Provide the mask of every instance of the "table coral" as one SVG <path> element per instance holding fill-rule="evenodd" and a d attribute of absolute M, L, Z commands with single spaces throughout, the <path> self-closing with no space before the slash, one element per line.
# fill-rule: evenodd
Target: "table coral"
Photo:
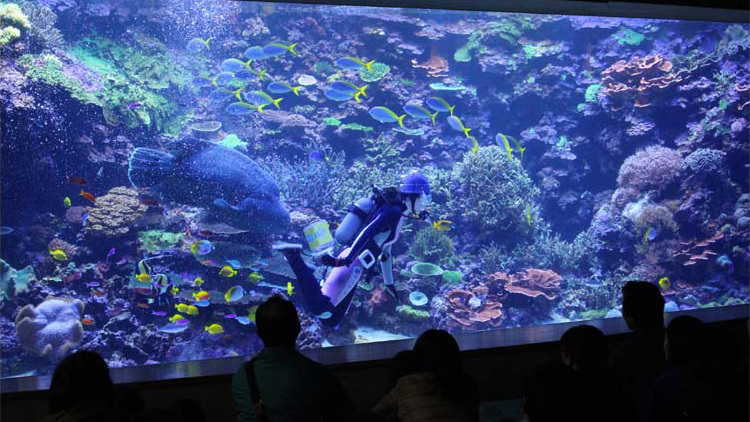
<path fill-rule="evenodd" d="M 129 232 L 131 224 L 145 213 L 148 207 L 139 202 L 137 191 L 123 187 L 114 187 L 104 196 L 97 198 L 96 206 L 89 209 L 89 217 L 86 222 L 86 231 L 93 234 L 109 237 L 115 237 L 124 235 Z"/>
<path fill-rule="evenodd" d="M 488 288 L 484 286 L 477 286 L 469 290 L 459 289 L 452 289 L 446 292 L 445 296 L 447 308 L 447 314 L 450 319 L 446 321 L 447 328 L 459 328 L 469 330 L 480 330 L 498 326 L 501 324 L 503 315 L 501 302 L 491 295 L 488 295 Z"/>
<path fill-rule="evenodd" d="M 22 308 L 16 317 L 16 332 L 21 346 L 25 349 L 38 355 L 57 359 L 64 357 L 68 352 L 80 343 L 83 337 L 83 327 L 80 320 L 83 314 L 85 305 L 81 300 L 66 298 L 60 298 L 49 296 L 41 303 L 35 307 L 29 304 Z"/>
<path fill-rule="evenodd" d="M 512 275 L 500 272 L 489 275 L 490 279 L 503 282 L 505 290 L 512 295 L 515 294 L 526 296 L 532 298 L 542 297 L 550 301 L 557 298 L 562 277 L 558 274 L 551 270 L 533 269 L 529 269 Z"/>
<path fill-rule="evenodd" d="M 659 55 L 652 55 L 641 58 L 636 56 L 629 61 L 620 60 L 601 72 L 602 95 L 608 98 L 610 110 L 615 111 L 620 109 L 629 104 L 635 107 L 649 107 L 656 97 L 662 96 L 661 91 L 682 81 L 687 75 L 687 71 L 674 71 L 672 62 Z"/>

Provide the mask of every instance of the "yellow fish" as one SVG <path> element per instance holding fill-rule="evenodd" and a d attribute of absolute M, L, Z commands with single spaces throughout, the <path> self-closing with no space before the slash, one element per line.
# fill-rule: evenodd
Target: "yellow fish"
<path fill-rule="evenodd" d="M 205 326 L 205 331 L 207 331 L 211 334 L 220 334 L 224 332 L 223 328 L 221 325 L 217 324 L 213 324 L 209 326 Z"/>
<path fill-rule="evenodd" d="M 138 274 L 135 276 L 138 281 L 142 283 L 150 283 L 152 280 L 150 275 L 146 273 L 140 273 L 142 274 Z"/>
<path fill-rule="evenodd" d="M 187 310 L 184 312 L 187 313 L 189 315 L 198 315 L 198 309 L 196 306 L 192 305 L 187 305 Z"/>
<path fill-rule="evenodd" d="M 172 295 L 177 295 L 179 292 L 179 288 L 175 287 L 172 287 L 171 292 Z"/>
<path fill-rule="evenodd" d="M 220 270 L 219 275 L 220 275 L 224 277 L 234 277 L 237 273 L 236 269 L 235 271 L 231 266 L 225 266 Z"/>
<path fill-rule="evenodd" d="M 441 231 L 446 231 L 451 229 L 453 224 L 452 221 L 448 220 L 438 220 L 433 222 L 433 226 L 436 230 Z"/>
<path fill-rule="evenodd" d="M 210 299 L 210 294 L 206 291 L 199 291 L 201 292 L 193 293 L 193 299 L 197 301 L 206 300 Z"/>
<path fill-rule="evenodd" d="M 530 205 L 527 204 L 526 207 L 526 218 L 529 225 L 532 226 L 532 220 L 531 209 Z"/>
<path fill-rule="evenodd" d="M 257 272 L 253 272 L 248 275 L 248 281 L 252 282 L 252 283 L 256 284 L 263 280 L 264 276 Z"/>
<path fill-rule="evenodd" d="M 508 155 L 508 159 L 512 161 L 512 152 L 514 151 L 511 146 L 509 142 L 507 137 L 503 134 L 501 133 L 496 136 L 499 136 L 503 141 L 504 146 Z"/>
<path fill-rule="evenodd" d="M 248 316 L 251 322 L 255 322 L 256 320 L 256 314 L 258 307 L 258 305 L 252 306 L 254 307 L 249 308 L 249 312 Z"/>
<path fill-rule="evenodd" d="M 198 287 L 202 286 L 204 284 L 204 280 L 200 277 L 198 277 L 194 280 L 193 284 Z"/>
<path fill-rule="evenodd" d="M 514 138 L 514 137 L 509 135 L 508 138 L 510 138 L 513 142 L 515 145 L 517 149 L 521 154 L 521 161 L 523 161 L 523 155 L 526 148 L 522 147 L 522 146 L 519 141 Z"/>
<path fill-rule="evenodd" d="M 293 293 L 293 286 L 291 281 L 290 280 L 287 284 L 287 292 L 290 297 Z"/>
<path fill-rule="evenodd" d="M 69 197 L 65 197 L 63 201 L 64 206 L 67 208 L 71 207 L 71 199 Z"/>
<path fill-rule="evenodd" d="M 476 137 L 472 136 L 471 136 L 468 138 L 472 141 L 473 145 L 471 149 L 471 150 L 473 154 L 475 158 L 477 154 L 479 149 L 479 145 L 477 140 Z"/>
<path fill-rule="evenodd" d="M 175 315 L 169 318 L 169 321 L 173 323 L 177 322 L 178 321 L 185 320 L 185 319 L 182 315 L 178 314 L 175 314 Z"/>
<path fill-rule="evenodd" d="M 658 285 L 665 291 L 669 290 L 669 289 L 671 285 L 669 278 L 665 276 L 660 279 L 659 278 Z"/>
<path fill-rule="evenodd" d="M 59 249 L 55 249 L 57 250 L 48 251 L 54 260 L 60 261 L 64 261 L 68 260 L 68 258 L 65 252 Z"/>
<path fill-rule="evenodd" d="M 188 305 L 181 303 L 180 304 L 176 304 L 175 307 L 179 313 L 180 312 L 186 313 L 188 309 Z"/>

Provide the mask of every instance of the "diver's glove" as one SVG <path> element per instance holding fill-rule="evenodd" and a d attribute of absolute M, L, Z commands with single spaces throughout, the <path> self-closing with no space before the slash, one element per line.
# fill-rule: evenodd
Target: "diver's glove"
<path fill-rule="evenodd" d="M 352 263 L 352 259 L 347 257 L 342 259 L 334 257 L 328 254 L 327 254 L 320 257 L 320 260 L 323 265 L 331 267 L 348 266 Z"/>
<path fill-rule="evenodd" d="M 385 285 L 386 290 L 392 297 L 398 301 L 400 300 L 399 295 L 396 289 L 395 285 Z"/>

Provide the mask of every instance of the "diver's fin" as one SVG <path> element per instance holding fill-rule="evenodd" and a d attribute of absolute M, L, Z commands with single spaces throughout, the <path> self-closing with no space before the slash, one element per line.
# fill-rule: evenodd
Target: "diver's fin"
<path fill-rule="evenodd" d="M 139 187 L 155 186 L 160 185 L 165 175 L 172 169 L 174 158 L 172 155 L 166 152 L 150 148 L 141 148 L 134 149 L 129 159 L 128 176 L 132 185 Z"/>

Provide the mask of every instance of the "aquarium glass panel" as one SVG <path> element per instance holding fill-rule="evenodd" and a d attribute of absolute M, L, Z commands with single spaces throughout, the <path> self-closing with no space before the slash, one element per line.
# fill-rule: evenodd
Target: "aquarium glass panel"
<path fill-rule="evenodd" d="M 298 307 L 302 329 L 296 345 L 303 350 L 411 338 L 434 326 L 457 334 L 620 316 L 621 287 L 631 279 L 657 284 L 670 311 L 748 303 L 748 179 L 748 24 L 716 22 L 215 1 L 137 1 L 7 0 L 0 5 L 2 132 L 2 377 L 50 374 L 58 361 L 76 349 L 100 352 L 112 368 L 250 355 L 263 348 L 254 326 L 258 305 L 274 294 L 289 299 Z"/>

